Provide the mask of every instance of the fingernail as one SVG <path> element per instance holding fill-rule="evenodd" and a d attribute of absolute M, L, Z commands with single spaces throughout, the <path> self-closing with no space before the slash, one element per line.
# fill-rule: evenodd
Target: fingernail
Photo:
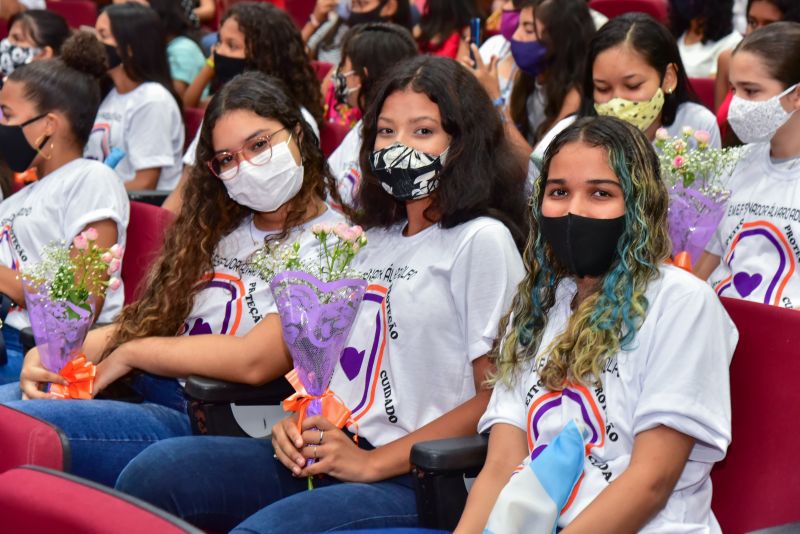
<path fill-rule="evenodd" d="M 295 476 L 299 476 L 301 469 L 297 467 L 294 467 L 293 470 L 293 472 Z"/>

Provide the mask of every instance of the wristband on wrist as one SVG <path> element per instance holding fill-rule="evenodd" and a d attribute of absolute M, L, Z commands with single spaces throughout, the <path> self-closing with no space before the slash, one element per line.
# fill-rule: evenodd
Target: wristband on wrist
<path fill-rule="evenodd" d="M 215 67 L 214 61 L 214 57 L 215 56 L 211 55 L 206 60 L 205 64 L 211 68 L 214 69 Z"/>

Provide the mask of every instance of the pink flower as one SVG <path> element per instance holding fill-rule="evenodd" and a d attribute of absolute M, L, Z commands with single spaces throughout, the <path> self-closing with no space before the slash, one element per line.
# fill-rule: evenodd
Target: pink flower
<path fill-rule="evenodd" d="M 120 268 L 121 266 L 121 262 L 118 258 L 114 258 L 110 261 L 109 266 L 107 271 L 109 275 L 116 273 Z"/>
<path fill-rule="evenodd" d="M 123 257 L 124 253 L 124 247 L 118 244 L 114 244 L 109 250 L 111 254 L 112 254 L 114 258 L 120 259 Z"/>
<path fill-rule="evenodd" d="M 674 168 L 680 168 L 684 166 L 685 162 L 684 158 L 681 156 L 676 156 L 673 161 L 672 163 Z"/>
<path fill-rule="evenodd" d="M 694 137 L 700 145 L 709 145 L 711 136 L 709 132 L 704 130 L 699 130 L 694 133 Z"/>
<path fill-rule="evenodd" d="M 655 138 L 658 140 L 664 141 L 668 139 L 670 137 L 667 129 L 662 127 L 662 128 L 657 129 L 656 133 L 655 134 Z"/>
<path fill-rule="evenodd" d="M 108 286 L 110 289 L 115 291 L 119 289 L 121 285 L 121 281 L 119 278 L 113 277 L 108 281 Z"/>
<path fill-rule="evenodd" d="M 681 154 L 686 150 L 687 146 L 687 143 L 681 139 L 677 139 L 679 140 L 675 140 L 672 144 L 672 148 L 679 154 Z"/>
<path fill-rule="evenodd" d="M 364 233 L 363 229 L 360 225 L 356 225 L 351 227 L 351 231 L 352 231 L 355 238 L 355 239 L 359 239 Z"/>
<path fill-rule="evenodd" d="M 98 232 L 92 227 L 91 227 L 81 233 L 87 240 L 92 241 L 96 241 L 98 238 Z"/>
<path fill-rule="evenodd" d="M 74 238 L 73 242 L 73 246 L 77 249 L 82 250 L 86 250 L 88 247 L 88 240 L 82 233 Z"/>
<path fill-rule="evenodd" d="M 338 237 L 343 240 L 347 242 L 350 228 L 345 222 L 341 222 L 336 224 L 333 228 L 333 233 Z"/>
<path fill-rule="evenodd" d="M 109 263 L 114 259 L 112 253 L 107 251 L 101 255 L 101 259 L 104 263 L 108 264 Z"/>

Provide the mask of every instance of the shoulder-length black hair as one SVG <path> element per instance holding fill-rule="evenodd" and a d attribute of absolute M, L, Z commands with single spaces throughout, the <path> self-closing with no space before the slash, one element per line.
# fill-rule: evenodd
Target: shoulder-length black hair
<path fill-rule="evenodd" d="M 733 22 L 732 18 L 733 6 L 733 0 L 669 0 L 669 14 L 670 30 L 676 39 L 685 33 L 689 27 L 691 21 L 696 19 L 700 21 L 703 32 L 702 43 L 717 41 L 733 32 Z"/>
<path fill-rule="evenodd" d="M 593 65 L 598 55 L 609 49 L 625 43 L 642 56 L 645 61 L 658 72 L 662 82 L 670 64 L 674 64 L 677 71 L 677 86 L 671 94 L 665 94 L 665 100 L 662 110 L 662 124 L 669 127 L 675 120 L 678 107 L 685 102 L 698 102 L 697 97 L 689 84 L 675 39 L 666 27 L 645 13 L 627 13 L 609 21 L 599 30 L 590 44 L 585 70 L 582 100 L 582 115 L 596 115 L 594 108 L 594 100 Z"/>
<path fill-rule="evenodd" d="M 288 13 L 269 3 L 260 3 L 246 2 L 232 5 L 225 13 L 222 19 L 222 24 L 231 17 L 235 20 L 244 36 L 246 52 L 245 57 L 246 70 L 258 71 L 281 80 L 300 106 L 305 107 L 321 127 L 323 118 L 322 96 L 319 82 L 309 60 L 301 34 Z"/>
<path fill-rule="evenodd" d="M 117 43 L 117 50 L 126 73 L 131 80 L 142 83 L 147 82 L 158 82 L 173 95 L 180 109 L 182 109 L 181 100 L 174 91 L 166 53 L 166 39 L 164 27 L 156 12 L 151 8 L 135 3 L 109 5 L 104 12 L 108 15 L 113 36 Z"/>
<path fill-rule="evenodd" d="M 562 109 L 568 93 L 574 89 L 580 92 L 581 83 L 588 44 L 595 33 L 595 27 L 588 9 L 587 4 L 584 0 L 526 0 L 516 3 L 515 7 L 521 8 L 534 7 L 535 18 L 542 21 L 545 31 L 539 38 L 547 50 L 547 67 L 543 85 L 545 101 L 545 119 L 535 132 L 530 131 L 527 106 L 528 98 L 536 89 L 536 78 L 519 71 L 510 97 L 509 108 L 512 119 L 522 135 L 536 143 L 554 124 Z"/>
<path fill-rule="evenodd" d="M 345 36 L 342 52 L 342 57 L 339 67 L 341 68 L 345 59 L 349 59 L 353 70 L 361 79 L 361 85 L 358 105 L 363 113 L 375 84 L 385 72 L 404 60 L 414 57 L 419 53 L 417 45 L 409 31 L 404 27 L 390 23 L 370 23 L 352 27 Z"/>
<path fill-rule="evenodd" d="M 358 204 L 362 209 L 354 219 L 365 227 L 389 227 L 407 219 L 406 204 L 386 193 L 370 169 L 369 160 L 374 150 L 378 119 L 385 101 L 391 94 L 408 88 L 425 95 L 439 107 L 443 128 L 452 138 L 440 176 L 440 184 L 432 196 L 433 203 L 424 214 L 432 222 L 436 213 L 440 227 L 451 228 L 481 216 L 490 216 L 503 222 L 511 232 L 518 246 L 522 247 L 527 234 L 527 205 L 524 193 L 527 171 L 514 156 L 504 132 L 503 125 L 487 94 L 472 73 L 456 61 L 446 58 L 420 56 L 404 62 L 384 75 L 377 86 L 363 118 L 363 141 L 360 154 L 360 163 L 363 175 Z"/>
<path fill-rule="evenodd" d="M 454 32 L 459 32 L 468 26 L 471 18 L 481 16 L 475 0 L 427 0 L 419 25 L 421 32 L 419 41 L 423 43 L 427 42 L 437 36 L 443 40 L 447 38 Z"/>

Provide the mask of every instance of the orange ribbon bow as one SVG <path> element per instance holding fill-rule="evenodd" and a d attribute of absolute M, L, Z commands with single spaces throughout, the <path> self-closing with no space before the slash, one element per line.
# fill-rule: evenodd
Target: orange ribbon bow
<path fill-rule="evenodd" d="M 68 381 L 67 385 L 53 383 L 50 387 L 50 393 L 55 397 L 65 399 L 91 399 L 93 391 L 93 383 L 96 373 L 96 368 L 94 364 L 86 360 L 85 355 L 81 354 L 68 363 L 57 373 Z"/>
<path fill-rule="evenodd" d="M 687 271 L 691 273 L 692 271 L 692 264 L 690 254 L 686 251 L 682 251 L 674 256 L 673 260 L 669 260 L 666 262 Z"/>
<path fill-rule="evenodd" d="M 312 400 L 320 400 L 321 404 L 321 415 L 338 428 L 342 428 L 349 420 L 351 412 L 337 396 L 329 388 L 320 396 L 315 396 L 309 395 L 300 380 L 297 371 L 294 369 L 284 376 L 296 391 L 282 402 L 284 410 L 298 413 L 298 429 L 302 434 L 302 424 L 307 412 L 308 406 Z"/>

